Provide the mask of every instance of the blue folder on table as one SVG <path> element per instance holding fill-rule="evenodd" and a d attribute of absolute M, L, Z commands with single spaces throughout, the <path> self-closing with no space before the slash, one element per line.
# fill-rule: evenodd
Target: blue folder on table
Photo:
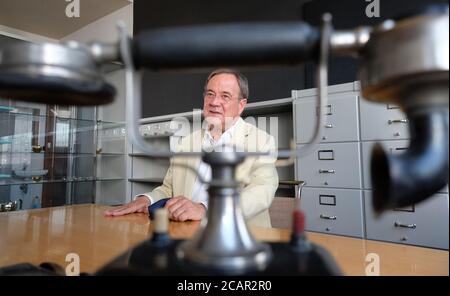
<path fill-rule="evenodd" d="M 152 220 L 157 209 L 164 208 L 164 207 L 168 200 L 170 200 L 170 198 L 166 198 L 159 200 L 148 207 L 149 216 Z"/>

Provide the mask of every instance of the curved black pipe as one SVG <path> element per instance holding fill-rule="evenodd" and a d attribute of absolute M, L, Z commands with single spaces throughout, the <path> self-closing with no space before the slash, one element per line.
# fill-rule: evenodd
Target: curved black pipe
<path fill-rule="evenodd" d="M 407 112 L 411 139 L 410 148 L 401 155 L 393 155 L 387 154 L 378 142 L 372 150 L 371 169 L 371 174 L 373 189 L 373 208 L 378 212 L 391 208 L 404 207 L 417 203 L 436 193 L 448 183 L 448 164 L 449 160 L 448 155 L 449 148 L 448 129 L 449 113 L 448 108 L 429 107 L 428 111 L 423 109 Z"/>

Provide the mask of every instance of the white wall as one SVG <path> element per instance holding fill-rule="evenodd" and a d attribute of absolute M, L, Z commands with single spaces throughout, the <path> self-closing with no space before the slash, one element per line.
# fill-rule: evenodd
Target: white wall
<path fill-rule="evenodd" d="M 121 21 L 125 22 L 128 32 L 131 37 L 133 30 L 133 5 L 131 2 L 130 5 L 124 7 L 110 14 L 91 23 L 77 31 L 71 34 L 66 36 L 59 41 L 63 42 L 73 40 L 80 42 L 87 43 L 92 41 L 107 42 L 117 42 L 118 38 L 116 22 Z M 124 70 L 117 70 L 106 75 L 107 80 L 116 87 L 117 95 L 113 103 L 98 107 L 98 119 L 109 121 L 122 122 L 125 120 L 125 91 Z"/>
<path fill-rule="evenodd" d="M 39 43 L 42 42 L 62 42 L 70 40 L 75 40 L 81 42 L 89 42 L 95 40 L 97 41 L 112 42 L 116 41 L 118 37 L 116 23 L 120 20 L 124 21 L 127 27 L 129 35 L 132 35 L 133 31 L 133 3 L 130 4 L 114 12 L 99 19 L 76 31 L 66 36 L 59 40 L 40 35 L 1 25 L 0 26 L 0 35 L 4 35 L 10 37 L 22 40 Z"/>
<path fill-rule="evenodd" d="M 118 39 L 118 30 L 116 25 L 117 21 L 121 20 L 125 22 L 129 35 L 132 35 L 133 31 L 133 3 L 91 23 L 75 32 L 68 35 L 61 39 L 61 42 L 72 40 L 83 42 L 99 41 L 106 42 L 116 42 Z"/>
<path fill-rule="evenodd" d="M 95 21 L 75 32 L 62 38 L 61 42 L 72 40 L 85 43 L 93 41 L 110 42 L 117 42 L 118 38 L 117 22 L 121 20 L 125 22 L 128 32 L 131 37 L 133 30 L 133 4 L 131 4 L 118 10 L 106 16 Z M 107 80 L 115 86 L 117 91 L 117 95 L 113 103 L 98 107 L 98 119 L 109 121 L 125 121 L 125 91 L 124 70 L 117 70 L 107 74 Z"/>

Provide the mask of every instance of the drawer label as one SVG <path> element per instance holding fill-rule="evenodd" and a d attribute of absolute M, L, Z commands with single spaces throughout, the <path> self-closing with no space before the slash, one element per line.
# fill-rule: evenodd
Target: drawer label
<path fill-rule="evenodd" d="M 326 105 L 328 106 L 323 106 L 323 115 L 332 115 L 332 106 L 330 105 Z M 321 108 L 317 107 L 316 108 L 316 116 L 319 116 L 319 109 Z"/>
<path fill-rule="evenodd" d="M 318 153 L 318 159 L 321 160 L 334 160 L 334 151 L 332 150 L 319 150 Z"/>
<path fill-rule="evenodd" d="M 332 195 L 319 195 L 319 204 L 322 205 L 326 205 L 335 206 L 336 204 L 336 196 Z"/>
<path fill-rule="evenodd" d="M 406 212 L 415 212 L 415 206 L 413 205 L 410 206 L 401 208 L 393 208 L 393 211 Z"/>
<path fill-rule="evenodd" d="M 391 104 L 387 104 L 387 108 L 388 110 L 391 109 L 399 109 L 399 106 L 398 106 Z"/>
<path fill-rule="evenodd" d="M 406 147 L 399 147 L 395 148 L 389 148 L 390 153 L 393 154 L 397 154 L 401 153 L 406 150 L 408 150 L 408 148 Z"/>

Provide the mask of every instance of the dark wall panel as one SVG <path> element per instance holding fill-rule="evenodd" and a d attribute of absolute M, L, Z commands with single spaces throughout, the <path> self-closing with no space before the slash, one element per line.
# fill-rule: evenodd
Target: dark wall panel
<path fill-rule="evenodd" d="M 134 0 L 134 35 L 146 29 L 152 29 L 160 27 L 212 23 L 267 21 L 287 21 L 300 20 L 302 5 L 307 0 L 288 0 L 278 1 L 268 0 L 222 1 L 200 0 L 189 1 L 159 0 L 155 1 L 143 0 Z M 145 72 L 143 87 L 143 116 L 147 117 L 189 111 L 193 109 L 202 107 L 202 95 L 204 82 L 210 69 L 194 73 L 180 72 Z M 250 88 L 250 102 L 290 97 L 292 89 L 304 88 L 304 66 L 281 66 L 276 67 L 253 68 L 241 69 L 243 73 L 248 76 Z"/>
<path fill-rule="evenodd" d="M 154 29 L 160 27 L 212 23 L 266 21 L 281 21 L 304 20 L 311 24 L 318 26 L 323 12 L 329 12 L 333 13 L 333 24 L 336 29 L 346 29 L 353 28 L 359 25 L 374 25 L 384 20 L 409 13 L 431 3 L 449 3 L 444 0 L 379 0 L 380 6 L 380 18 L 368 18 L 365 12 L 369 3 L 365 0 L 288 0 L 278 1 L 268 0 L 222 1 L 200 0 L 186 1 L 164 0 L 134 0 L 134 33 L 138 34 L 145 29 Z M 202 91 L 205 78 L 211 69 L 195 73 L 179 72 L 145 72 L 143 88 L 143 116 L 147 117 L 187 111 L 202 107 Z M 248 77 L 250 85 L 250 102 L 268 100 L 289 97 L 292 89 L 298 89 L 315 87 L 315 75 L 314 66 L 308 63 L 304 65 L 293 66 L 241 69 Z M 329 84 L 338 84 L 357 80 L 357 62 L 350 57 L 330 58 L 329 79 Z"/>

